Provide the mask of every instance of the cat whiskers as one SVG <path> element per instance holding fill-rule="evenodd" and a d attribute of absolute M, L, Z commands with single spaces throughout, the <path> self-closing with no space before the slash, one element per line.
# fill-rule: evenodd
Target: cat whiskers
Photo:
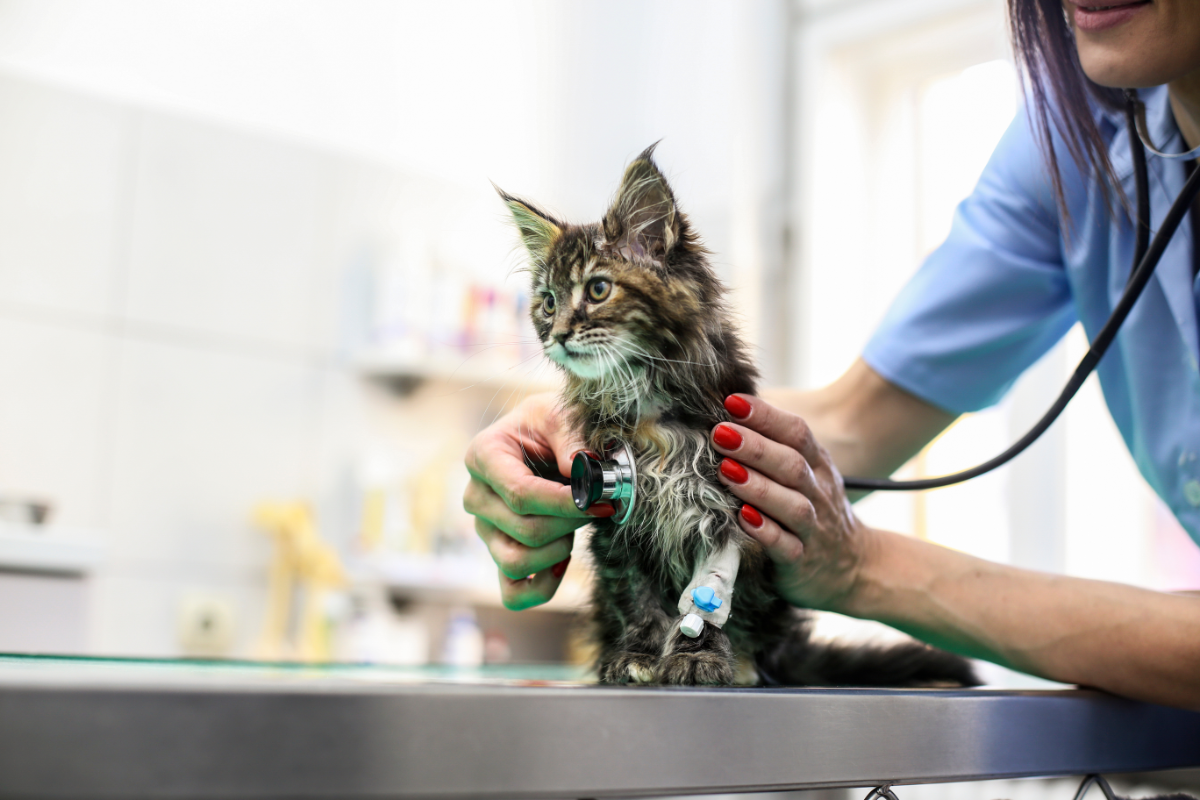
<path fill-rule="evenodd" d="M 544 361 L 537 361 L 528 379 L 524 384 L 517 384 L 509 397 L 509 404 L 518 390 L 522 391 L 522 396 L 518 399 L 517 404 L 523 401 L 537 374 L 544 366 Z M 523 460 L 527 463 L 532 463 L 524 444 L 525 435 L 519 423 L 518 430 L 518 444 L 521 450 Z M 494 424 L 504 409 L 503 403 L 498 409 L 490 424 Z M 489 402 L 489 407 L 503 387 L 499 387 Z M 480 418 L 486 413 L 487 406 Z"/>
<path fill-rule="evenodd" d="M 632 411 L 635 419 L 640 418 L 642 401 L 646 398 L 648 386 L 643 373 L 638 372 L 619 349 L 614 346 L 614 340 L 597 343 L 595 353 L 606 366 L 603 376 L 599 379 L 589 396 L 599 400 L 604 407 L 606 421 L 620 422 L 628 417 Z"/>
<path fill-rule="evenodd" d="M 486 351 L 500 347 L 517 347 L 528 344 L 538 344 L 537 339 L 515 339 L 511 341 L 490 343 L 480 343 L 469 346 L 480 348 L 475 352 L 470 354 L 451 371 L 450 375 L 451 379 L 457 374 L 457 370 L 465 366 L 470 359 Z M 469 390 L 488 382 L 493 379 L 489 377 L 481 379 L 447 393 L 442 396 L 448 396 Z M 541 352 L 537 352 L 518 361 L 510 366 L 505 367 L 503 371 L 510 371 L 517 368 L 538 357 Z M 503 380 L 497 390 L 497 395 L 504 385 Z M 481 414 L 481 421 L 486 413 L 487 406 Z"/>
<path fill-rule="evenodd" d="M 536 353 L 528 357 L 507 368 L 509 370 L 515 369 L 527 363 L 532 360 L 537 359 L 537 362 L 532 374 L 526 379 L 525 384 L 527 390 L 532 381 L 534 376 L 544 363 L 539 357 L 541 353 Z M 482 411 L 480 417 L 480 423 L 482 428 L 482 422 L 495 399 L 504 388 L 505 383 L 501 382 L 487 404 Z M 501 405 L 489 425 L 494 423 L 503 411 L 503 405 Z M 479 381 L 470 385 L 455 391 L 463 391 L 479 385 Z M 520 388 L 521 383 L 517 383 L 516 388 Z"/>
<path fill-rule="evenodd" d="M 665 357 L 652 355 L 643 348 L 628 340 L 620 339 L 614 339 L 613 345 L 623 348 L 628 354 L 654 361 L 672 364 L 678 364 L 694 366 L 700 366 L 715 369 L 717 366 L 714 354 L 710 362 L 691 361 L 679 359 L 670 359 Z"/>
<path fill-rule="evenodd" d="M 624 383 L 619 379 L 622 378 L 620 361 L 607 347 L 599 346 L 596 351 L 596 355 L 606 366 L 603 375 L 596 383 L 596 388 L 593 393 L 604 413 L 606 422 L 619 423 L 628 405 L 628 382 Z"/>
<path fill-rule="evenodd" d="M 547 363 L 545 360 L 539 360 L 532 372 L 525 387 L 523 396 L 518 401 L 518 405 L 523 402 L 533 384 L 534 380 Z M 523 423 L 518 423 L 518 444 L 521 450 L 523 459 L 525 463 L 530 464 L 534 463 L 525 447 L 524 440 L 526 435 L 523 429 Z M 531 442 L 533 437 L 530 435 Z"/>
<path fill-rule="evenodd" d="M 711 362 L 692 361 L 654 356 L 635 343 L 627 340 L 614 340 L 613 344 L 617 347 L 622 348 L 625 355 L 633 359 L 643 359 L 647 360 L 646 395 L 654 392 L 661 396 L 670 396 L 670 403 L 677 405 L 682 405 L 698 413 L 711 413 L 714 409 L 688 401 L 668 388 L 673 385 L 690 385 L 703 384 L 709 380 L 711 376 L 699 374 L 697 367 L 717 371 L 716 352 L 710 348 L 705 348 L 711 357 Z"/>

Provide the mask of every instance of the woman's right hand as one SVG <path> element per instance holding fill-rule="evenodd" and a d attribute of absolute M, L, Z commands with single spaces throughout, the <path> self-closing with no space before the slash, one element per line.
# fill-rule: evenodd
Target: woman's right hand
<path fill-rule="evenodd" d="M 854 594 L 875 532 L 857 518 L 843 488 L 843 481 L 828 452 L 819 443 L 802 417 L 771 405 L 760 398 L 738 394 L 727 399 L 726 406 L 736 422 L 718 424 L 711 435 L 715 450 L 726 457 L 719 470 L 720 479 L 738 499 L 745 501 L 738 519 L 743 530 L 762 545 L 775 564 L 776 585 L 782 596 L 796 606 L 843 612 Z"/>
<path fill-rule="evenodd" d="M 471 478 L 464 494 L 464 509 L 476 517 L 476 530 L 499 568 L 502 599 L 507 609 L 520 610 L 544 603 L 552 598 L 563 578 L 572 549 L 575 530 L 597 517 L 612 516 L 613 510 L 608 504 L 598 504 L 585 513 L 576 509 L 569 486 L 535 475 L 528 462 L 555 464 L 563 477 L 569 476 L 573 455 L 585 447 L 563 416 L 556 394 L 533 395 L 470 441 L 465 460 Z"/>

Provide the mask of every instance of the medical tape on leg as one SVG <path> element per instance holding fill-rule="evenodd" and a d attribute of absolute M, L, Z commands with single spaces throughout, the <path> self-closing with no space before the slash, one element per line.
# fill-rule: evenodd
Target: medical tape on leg
<path fill-rule="evenodd" d="M 730 616 L 734 586 L 740 564 L 740 550 L 735 542 L 731 541 L 722 548 L 712 553 L 696 567 L 691 581 L 681 595 L 678 606 L 680 615 L 694 615 L 706 622 L 722 627 Z"/>

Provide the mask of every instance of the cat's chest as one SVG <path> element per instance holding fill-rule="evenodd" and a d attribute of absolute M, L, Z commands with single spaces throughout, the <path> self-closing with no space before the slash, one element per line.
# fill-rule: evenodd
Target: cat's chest
<path fill-rule="evenodd" d="M 668 414 L 659 414 L 636 421 L 610 425 L 594 424 L 585 427 L 585 439 L 592 448 L 599 452 L 607 452 L 616 446 L 627 446 L 635 455 L 639 466 L 644 463 L 649 467 L 668 464 L 684 456 L 691 457 L 702 451 L 711 451 L 707 441 L 707 428 L 692 426 Z"/>
<path fill-rule="evenodd" d="M 655 423 L 639 426 L 631 440 L 637 472 L 638 504 L 634 513 L 654 543 L 665 551 L 695 550 L 696 537 L 712 542 L 718 529 L 726 525 L 734 501 L 717 477 L 720 457 L 712 450 L 707 429 L 694 428 L 677 423 Z"/>

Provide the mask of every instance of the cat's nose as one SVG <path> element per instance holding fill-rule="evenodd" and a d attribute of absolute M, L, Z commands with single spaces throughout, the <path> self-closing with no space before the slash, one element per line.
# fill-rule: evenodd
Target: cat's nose
<path fill-rule="evenodd" d="M 562 332 L 552 333 L 552 338 L 561 345 L 570 337 L 571 333 L 570 331 L 566 331 Z"/>

